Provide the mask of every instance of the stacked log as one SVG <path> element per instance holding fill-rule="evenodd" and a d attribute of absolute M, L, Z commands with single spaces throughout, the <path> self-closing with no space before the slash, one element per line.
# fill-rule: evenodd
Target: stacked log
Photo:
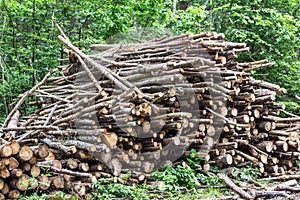
<path fill-rule="evenodd" d="M 202 169 L 207 170 L 213 165 L 226 169 L 235 166 L 253 165 L 258 167 L 262 173 L 275 175 L 282 174 L 294 168 L 294 160 L 300 159 L 300 145 L 299 138 L 300 128 L 300 117 L 282 118 L 278 115 L 285 107 L 274 102 L 276 94 L 285 93 L 284 89 L 276 85 L 253 78 L 249 71 L 274 65 L 266 60 L 244 63 L 237 62 L 238 53 L 249 51 L 245 43 L 225 42 L 223 34 L 211 33 L 202 33 L 195 35 L 188 34 L 172 37 L 167 37 L 139 44 L 115 45 L 92 44 L 91 48 L 96 54 L 86 55 L 73 45 L 65 35 L 58 38 L 71 49 L 64 51 L 68 54 L 70 63 L 65 66 L 59 66 L 60 75 L 55 74 L 55 70 L 50 71 L 40 83 L 22 96 L 16 106 L 8 116 L 1 131 L 0 191 L 3 197 L 16 198 L 29 187 L 34 188 L 38 187 L 43 191 L 70 189 L 82 197 L 86 195 L 91 187 L 91 183 L 101 177 L 121 176 L 122 173 L 131 173 L 130 183 L 142 182 L 151 177 L 149 173 L 166 163 L 182 160 L 190 154 L 191 149 L 197 149 L 197 156 L 203 158 Z M 19 118 L 18 110 L 25 100 L 30 100 L 29 105 L 38 107 L 37 111 L 30 115 Z M 30 181 L 30 177 L 35 177 L 39 182 Z M 45 176 L 50 171 L 51 177 Z"/>

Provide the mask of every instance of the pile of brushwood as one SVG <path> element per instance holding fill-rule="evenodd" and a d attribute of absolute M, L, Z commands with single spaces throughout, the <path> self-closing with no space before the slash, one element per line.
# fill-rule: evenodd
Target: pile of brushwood
<path fill-rule="evenodd" d="M 251 70 L 269 67 L 275 64 L 266 60 L 243 63 L 237 62 L 238 53 L 250 51 L 246 44 L 225 41 L 223 34 L 206 32 L 195 35 L 186 34 L 173 37 L 167 36 L 155 40 L 137 44 L 97 44 L 90 46 L 95 54 L 87 55 L 73 45 L 63 31 L 59 38 L 69 49 L 65 50 L 70 62 L 50 71 L 41 82 L 19 97 L 14 108 L 7 117 L 0 131 L 1 140 L 0 153 L 0 199 L 10 198 L 15 199 L 29 189 L 37 188 L 44 193 L 51 193 L 62 190 L 83 199 L 92 198 L 91 190 L 92 184 L 102 177 L 120 177 L 125 174 L 131 174 L 127 184 L 147 183 L 151 178 L 151 172 L 160 168 L 166 164 L 171 165 L 180 163 L 189 157 L 192 149 L 198 152 L 194 156 L 201 159 L 199 170 L 211 176 L 217 176 L 225 181 L 226 185 L 242 198 L 251 199 L 266 196 L 282 196 L 287 197 L 293 193 L 300 191 L 300 187 L 296 181 L 300 176 L 295 169 L 295 161 L 300 158 L 300 117 L 294 116 L 287 118 L 280 117 L 281 112 L 286 112 L 283 105 L 274 102 L 276 94 L 286 93 L 285 89 L 268 82 L 255 79 L 251 74 Z M 234 167 L 241 168 L 247 166 L 257 167 L 265 179 L 281 181 L 291 179 L 276 186 L 254 190 L 242 188 L 230 179 Z M 24 104 L 36 107 L 36 111 L 28 116 L 21 116 L 19 111 Z M 215 174 L 209 172 L 211 166 L 216 166 L 228 175 L 221 173 Z M 51 174 L 51 178 L 45 174 L 45 169 Z M 34 177 L 38 182 L 30 181 Z"/>

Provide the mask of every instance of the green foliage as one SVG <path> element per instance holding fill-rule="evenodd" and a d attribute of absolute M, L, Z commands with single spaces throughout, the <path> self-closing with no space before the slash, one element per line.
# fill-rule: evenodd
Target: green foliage
<path fill-rule="evenodd" d="M 225 33 L 227 39 L 234 41 L 245 42 L 249 45 L 251 53 L 244 54 L 239 61 L 246 61 L 266 59 L 277 62 L 274 67 L 267 69 L 257 70 L 257 74 L 263 74 L 267 76 L 259 76 L 257 77 L 280 85 L 289 91 L 290 95 L 295 95 L 299 93 L 300 81 L 299 51 L 300 45 L 300 23 L 299 18 L 300 14 L 299 5 L 299 1 L 295 0 L 287 3 L 275 0 L 269 1 L 253 0 L 255 1 L 219 1 L 212 3 L 208 6 L 212 13 L 208 20 L 211 20 L 212 29 Z"/>
<path fill-rule="evenodd" d="M 187 166 L 178 165 L 175 167 L 165 166 L 163 170 L 159 172 L 152 172 L 152 180 L 162 181 L 166 184 L 158 190 L 166 191 L 166 195 L 168 196 L 168 199 L 195 199 L 217 197 L 223 196 L 230 195 L 229 190 L 220 188 L 219 186 L 223 186 L 226 184 L 222 180 L 215 176 L 205 175 L 196 171 L 200 168 L 192 168 L 196 166 L 197 161 L 193 161 L 194 158 L 190 158 L 191 164 L 190 162 L 191 167 Z M 204 188 L 200 188 L 203 184 Z M 194 151 L 191 151 L 192 156 Z"/>
<path fill-rule="evenodd" d="M 300 161 L 298 160 L 293 161 L 295 162 L 295 166 L 298 168 L 300 168 Z"/>
<path fill-rule="evenodd" d="M 188 167 L 184 167 L 180 165 L 178 165 L 175 167 L 165 166 L 164 170 L 160 172 L 153 172 L 152 174 L 153 180 L 164 181 L 166 185 L 166 190 L 169 191 L 177 191 L 181 190 L 185 188 L 189 188 L 189 189 L 200 185 L 196 177 L 195 171 L 192 169 Z"/>
<path fill-rule="evenodd" d="M 188 163 L 191 167 L 192 169 L 197 170 L 201 170 L 202 168 L 201 163 L 203 163 L 204 159 L 202 159 L 196 156 L 197 155 L 197 151 L 195 149 L 191 149 L 190 154 L 190 156 L 186 158 L 186 159 Z"/>
<path fill-rule="evenodd" d="M 233 174 L 236 180 L 238 181 L 239 185 L 245 186 L 249 184 L 249 181 L 256 181 L 262 175 L 257 167 L 249 166 L 248 167 L 238 168 L 234 168 L 234 170 Z"/>
<path fill-rule="evenodd" d="M 25 195 L 20 196 L 19 200 L 46 200 L 51 199 L 49 198 L 56 200 L 54 199 L 65 200 L 78 200 L 78 197 L 73 196 L 72 198 L 70 195 L 68 195 L 61 191 L 58 191 L 52 195 L 44 194 L 46 193 L 39 195 L 41 194 L 35 193 L 29 196 L 25 196 Z"/>
<path fill-rule="evenodd" d="M 240 169 L 236 168 L 234 170 L 236 171 L 234 172 L 237 180 L 247 181 L 251 180 L 255 180 L 259 178 L 262 175 L 257 167 L 247 166 L 249 167 L 244 167 Z"/>
<path fill-rule="evenodd" d="M 206 13 L 203 6 L 195 5 L 190 7 L 186 10 L 178 10 L 174 12 L 170 11 L 166 12 L 165 19 L 164 23 L 163 24 L 166 28 L 176 34 L 180 34 L 188 32 L 193 33 L 198 33 L 204 30 L 204 28 L 209 25 L 205 19 Z"/>
<path fill-rule="evenodd" d="M 297 115 L 300 115 L 300 104 L 296 102 L 288 102 L 284 101 L 286 102 L 280 102 L 278 103 L 284 104 L 286 108 L 284 109 L 287 111 L 293 113 Z M 280 114 L 284 116 L 282 117 L 291 117 L 289 116 L 288 116 L 284 113 L 282 113 Z"/>
<path fill-rule="evenodd" d="M 93 185 L 93 188 L 92 193 L 94 197 L 93 199 L 99 199 L 99 200 L 103 199 L 120 198 L 127 198 L 139 200 L 140 199 L 150 199 L 148 195 L 148 190 L 145 188 L 147 187 L 143 188 L 138 186 L 136 187 L 125 185 L 118 183 L 112 183 L 110 182 L 106 179 L 100 179 L 98 182 Z"/>
<path fill-rule="evenodd" d="M 267 186 L 271 184 L 270 183 L 269 181 L 262 181 L 258 179 L 261 178 L 262 174 L 261 173 L 257 167 L 249 166 L 248 167 L 238 168 L 234 168 L 234 170 L 233 175 L 235 179 L 240 186 L 245 186 L 249 185 L 250 182 L 254 182 L 254 183 Z"/>
<path fill-rule="evenodd" d="M 179 191 L 185 189 L 192 189 L 202 185 L 211 186 L 219 186 L 224 185 L 224 182 L 217 177 L 215 176 L 210 176 L 199 173 L 196 170 L 200 168 L 193 169 L 192 167 L 186 166 L 178 165 L 175 167 L 165 166 L 163 170 L 164 171 L 157 172 L 153 172 L 152 174 L 153 180 L 164 181 L 165 185 L 165 186 L 164 190 L 169 191 Z"/>

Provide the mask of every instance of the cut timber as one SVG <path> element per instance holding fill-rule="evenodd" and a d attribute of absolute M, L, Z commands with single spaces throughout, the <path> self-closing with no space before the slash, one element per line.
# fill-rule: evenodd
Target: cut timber
<path fill-rule="evenodd" d="M 271 141 L 266 141 L 262 142 L 256 145 L 257 147 L 258 148 L 262 150 L 263 151 L 267 152 L 271 152 L 273 149 L 273 142 Z"/>
<path fill-rule="evenodd" d="M 36 166 L 38 165 L 33 165 L 31 168 L 30 173 L 32 177 L 38 177 L 41 173 L 40 167 Z"/>
<path fill-rule="evenodd" d="M 16 168 L 17 169 L 12 169 L 10 172 L 10 177 L 17 178 L 22 176 L 23 174 L 23 173 L 22 169 Z"/>
<path fill-rule="evenodd" d="M 0 177 L 3 178 L 8 178 L 10 176 L 10 172 L 6 167 L 0 170 Z"/>
<path fill-rule="evenodd" d="M 2 189 L 1 188 L 1 193 L 5 195 L 9 193 L 10 189 L 9 185 L 7 184 L 9 183 L 4 183 L 4 185 Z"/>
<path fill-rule="evenodd" d="M 42 175 L 37 178 L 39 182 L 39 188 L 44 191 L 50 188 L 51 184 L 51 182 L 50 178 L 44 175 Z"/>
<path fill-rule="evenodd" d="M 20 148 L 20 144 L 16 141 L 12 141 L 8 144 L 11 146 L 12 150 L 12 155 L 15 155 L 19 153 Z"/>
<path fill-rule="evenodd" d="M 41 145 L 37 147 L 34 151 L 34 154 L 40 158 L 42 159 L 47 157 L 49 154 L 49 149 L 47 145 L 43 144 L 41 144 Z"/>
<path fill-rule="evenodd" d="M 19 152 L 18 156 L 21 162 L 29 161 L 33 156 L 33 152 L 31 148 L 27 146 L 22 146 Z"/>
<path fill-rule="evenodd" d="M 2 190 L 4 186 L 4 180 L 2 179 L 0 179 L 0 190 Z"/>
<path fill-rule="evenodd" d="M 56 189 L 63 189 L 65 186 L 65 182 L 63 176 L 58 175 L 58 176 L 51 177 L 51 180 L 53 184 Z"/>
<path fill-rule="evenodd" d="M 20 191 L 26 191 L 30 184 L 30 177 L 28 175 L 24 174 L 22 176 L 17 179 L 14 180 L 10 183 L 11 187 L 18 189 Z"/>
<path fill-rule="evenodd" d="M 4 144 L 6 145 L 2 145 L 2 147 L 0 147 L 0 155 L 3 157 L 10 157 L 13 153 L 12 147 L 8 144 Z"/>
<path fill-rule="evenodd" d="M 11 199 L 19 199 L 20 195 L 20 192 L 17 190 L 12 190 L 8 193 L 7 197 Z"/>
<path fill-rule="evenodd" d="M 263 131 L 268 132 L 272 130 L 272 123 L 269 121 L 259 121 L 257 124 L 258 129 L 261 131 Z"/>
<path fill-rule="evenodd" d="M 19 163 L 17 159 L 13 157 L 11 157 L 9 158 L 9 162 L 8 169 L 11 170 L 12 170 L 18 167 L 19 167 Z"/>

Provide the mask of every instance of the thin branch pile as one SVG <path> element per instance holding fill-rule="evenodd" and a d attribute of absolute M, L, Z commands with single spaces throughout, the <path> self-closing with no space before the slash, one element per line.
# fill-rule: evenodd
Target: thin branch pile
<path fill-rule="evenodd" d="M 94 181 L 101 177 L 120 176 L 125 173 L 131 173 L 131 183 L 139 183 L 151 178 L 150 172 L 172 162 L 179 162 L 190 155 L 191 149 L 197 150 L 197 156 L 203 159 L 202 170 L 209 170 L 212 165 L 226 170 L 229 174 L 231 168 L 249 165 L 257 166 L 264 175 L 284 175 L 294 168 L 294 160 L 300 159 L 300 117 L 283 118 L 279 116 L 284 106 L 274 102 L 276 95 L 285 93 L 285 89 L 269 82 L 258 80 L 251 76 L 250 71 L 275 65 L 265 60 L 243 63 L 237 62 L 238 53 L 250 51 L 245 43 L 225 42 L 223 34 L 207 33 L 192 35 L 187 34 L 173 37 L 165 37 L 139 44 L 108 45 L 96 44 L 90 47 L 96 54 L 86 55 L 70 42 L 67 36 L 63 34 L 59 38 L 69 49 L 64 50 L 69 56 L 69 65 L 59 66 L 60 74 L 56 69 L 49 72 L 41 82 L 20 97 L 19 101 L 7 118 L 0 132 L 2 144 L 0 150 L 0 196 L 11 198 L 17 197 L 29 187 L 47 191 L 67 189 L 85 198 Z M 19 117 L 19 110 L 25 101 L 30 101 L 28 105 L 39 107 L 32 115 Z M 35 177 L 39 182 L 30 182 L 30 177 Z M 52 173 L 52 177 L 43 175 L 45 171 Z"/>

